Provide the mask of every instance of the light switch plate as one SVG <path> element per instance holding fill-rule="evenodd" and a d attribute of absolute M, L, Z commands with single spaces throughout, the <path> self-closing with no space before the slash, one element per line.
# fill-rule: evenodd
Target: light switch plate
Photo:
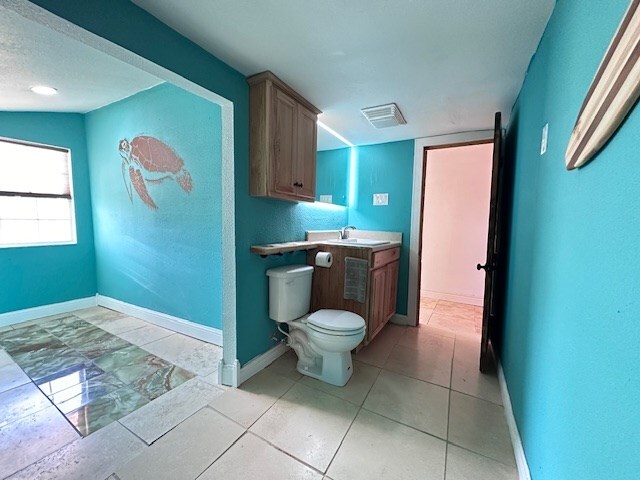
<path fill-rule="evenodd" d="M 545 154 L 547 150 L 548 136 L 549 124 L 547 123 L 543 126 L 542 133 L 540 155 L 544 155 Z"/>
<path fill-rule="evenodd" d="M 373 205 L 376 206 L 383 206 L 388 205 L 388 193 L 376 193 L 378 194 L 373 194 Z"/>

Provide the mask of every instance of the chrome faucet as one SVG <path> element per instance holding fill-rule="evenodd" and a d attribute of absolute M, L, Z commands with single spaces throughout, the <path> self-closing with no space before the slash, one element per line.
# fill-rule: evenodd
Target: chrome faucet
<path fill-rule="evenodd" d="M 348 239 L 349 237 L 349 230 L 356 230 L 356 227 L 351 225 L 347 226 L 346 226 L 340 229 L 339 233 L 340 237 L 340 239 Z"/>

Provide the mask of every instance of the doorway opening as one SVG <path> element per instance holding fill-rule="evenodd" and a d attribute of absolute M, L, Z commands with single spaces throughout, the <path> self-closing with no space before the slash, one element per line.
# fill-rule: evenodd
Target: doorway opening
<path fill-rule="evenodd" d="M 481 342 L 485 291 L 485 273 L 477 267 L 486 260 L 490 211 L 494 145 L 493 139 L 472 142 L 424 147 L 420 228 L 418 294 L 418 325 L 427 329 L 432 333 L 466 340 L 479 346 Z"/>

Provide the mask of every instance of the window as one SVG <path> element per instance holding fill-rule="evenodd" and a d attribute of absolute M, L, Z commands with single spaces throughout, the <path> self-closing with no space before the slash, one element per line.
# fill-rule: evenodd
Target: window
<path fill-rule="evenodd" d="M 0 139 L 0 247 L 13 247 L 17 246 L 62 244 L 75 243 L 76 238 L 70 157 L 70 150 L 62 148 L 28 143 L 7 139 Z"/>

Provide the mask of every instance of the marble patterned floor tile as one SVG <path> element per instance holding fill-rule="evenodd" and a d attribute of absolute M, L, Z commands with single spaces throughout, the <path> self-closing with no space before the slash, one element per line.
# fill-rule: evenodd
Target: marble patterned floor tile
<path fill-rule="evenodd" d="M 212 401 L 209 405 L 229 418 L 243 426 L 248 428 L 262 415 L 284 394 L 296 383 L 289 378 L 274 374 L 265 369 L 252 377 L 237 388 L 230 388 Z"/>
<path fill-rule="evenodd" d="M 223 394 L 222 390 L 200 380 L 196 377 L 182 384 L 120 420 L 123 425 L 147 443 L 151 444 L 160 437 L 190 416 L 208 404 L 217 396 Z"/>
<path fill-rule="evenodd" d="M 112 372 L 120 368 L 140 362 L 145 357 L 150 356 L 149 352 L 134 345 L 131 345 L 110 353 L 101 356 L 94 359 L 94 363 L 104 370 L 107 371 Z"/>
<path fill-rule="evenodd" d="M 152 354 L 148 354 L 147 356 L 136 360 L 135 362 L 112 371 L 115 376 L 126 384 L 131 385 L 140 379 L 148 376 L 162 369 L 173 366 L 170 363 Z"/>
<path fill-rule="evenodd" d="M 397 342 L 404 335 L 406 328 L 393 325 L 387 324 L 379 334 L 367 346 L 363 348 L 353 357 L 354 359 L 377 367 L 383 367 Z"/>
<path fill-rule="evenodd" d="M 481 399 L 452 391 L 450 401 L 450 417 L 448 438 L 449 442 L 500 462 L 507 465 L 515 466 L 515 461 L 513 449 L 503 407 Z"/>
<path fill-rule="evenodd" d="M 37 320 L 37 324 L 39 324 L 42 328 L 46 329 L 53 328 L 67 324 L 72 323 L 80 319 L 71 313 L 66 313 L 42 318 Z"/>
<path fill-rule="evenodd" d="M 83 328 L 82 335 L 72 335 L 68 336 L 64 339 L 64 343 L 69 346 L 73 348 L 86 345 L 92 342 L 103 340 L 107 338 L 108 333 L 92 324 L 85 322 L 90 326 Z"/>
<path fill-rule="evenodd" d="M 84 339 L 86 334 L 94 330 L 96 327 L 85 321 L 76 317 L 71 317 L 64 319 L 56 325 L 49 327 L 45 327 L 47 331 L 63 342 L 67 342 L 76 340 L 80 341 Z"/>
<path fill-rule="evenodd" d="M 128 347 L 130 344 L 124 340 L 112 334 L 105 332 L 105 334 L 84 345 L 80 345 L 75 347 L 79 353 L 90 359 L 94 359 L 117 350 Z"/>
<path fill-rule="evenodd" d="M 450 386 L 450 382 L 452 363 L 452 353 L 447 348 L 443 349 L 433 348 L 428 351 L 424 349 L 414 349 L 400 345 L 396 345 L 390 355 L 383 368 L 403 375 L 439 385 L 447 388 Z"/>
<path fill-rule="evenodd" d="M 117 335 L 150 325 L 143 320 L 129 316 L 123 316 L 121 317 L 108 318 L 94 324 L 100 328 L 112 334 Z"/>
<path fill-rule="evenodd" d="M 442 480 L 444 476 L 446 442 L 363 409 L 359 413 L 326 473 L 334 480 Z"/>
<path fill-rule="evenodd" d="M 201 409 L 158 440 L 136 457 L 115 471 L 120 480 L 155 479 L 153 480 L 195 479 L 229 448 L 238 438 L 242 436 L 245 430 L 241 427 L 212 409 L 206 407 Z"/>
<path fill-rule="evenodd" d="M 4 338 L 0 339 L 0 346 L 13 356 L 32 351 L 41 349 L 50 346 L 53 348 L 65 345 L 58 339 L 45 330 L 39 328 L 31 330 L 27 327 L 27 329 L 14 330 L 11 332 L 5 332 Z"/>
<path fill-rule="evenodd" d="M 92 479 L 103 480 L 121 465 L 143 452 L 147 447 L 143 442 L 117 422 L 114 422 L 91 435 L 78 439 L 45 457 L 9 478 L 11 480 L 88 480 Z"/>
<path fill-rule="evenodd" d="M 164 394 L 180 385 L 186 381 L 194 378 L 194 374 L 174 365 L 171 365 L 160 369 L 144 377 L 139 378 L 131 384 L 131 387 L 139 393 L 152 400 Z"/>
<path fill-rule="evenodd" d="M 436 299 L 424 296 L 420 296 L 420 308 L 435 309 L 438 303 L 438 299 Z"/>
<path fill-rule="evenodd" d="M 91 317 L 95 315 L 104 313 L 110 311 L 110 310 L 100 306 L 96 306 L 88 308 L 74 311 L 69 313 L 80 318 L 86 318 Z"/>
<path fill-rule="evenodd" d="M 358 411 L 359 407 L 351 403 L 307 386 L 297 383 L 282 397 L 251 427 L 250 431 L 271 443 L 280 449 L 319 470 L 324 472 L 333 458 Z"/>
<path fill-rule="evenodd" d="M 49 397 L 63 414 L 69 413 L 125 386 L 126 385 L 111 374 L 105 373 L 53 394 Z"/>
<path fill-rule="evenodd" d="M 39 379 L 34 383 L 42 390 L 45 395 L 50 396 L 56 393 L 79 384 L 100 375 L 106 373 L 88 359 L 84 363 L 77 364 L 54 373 L 54 374 L 43 377 Z"/>
<path fill-rule="evenodd" d="M 154 325 L 148 324 L 147 325 L 137 329 L 117 334 L 123 339 L 135 345 L 141 346 L 172 335 L 176 332 Z"/>
<path fill-rule="evenodd" d="M 5 326 L 0 326 L 0 333 L 7 332 L 13 330 L 13 327 L 10 325 L 3 325 Z"/>
<path fill-rule="evenodd" d="M 84 436 L 88 435 L 113 422 L 133 412 L 148 403 L 148 399 L 129 387 L 125 386 L 117 390 L 95 400 L 65 415 L 69 422 Z"/>
<path fill-rule="evenodd" d="M 0 433 L 0 478 L 4 478 L 24 468 L 77 439 L 78 434 L 53 405 L 47 408 L 15 421 L 1 428 Z"/>
<path fill-rule="evenodd" d="M 8 424 L 21 418 L 37 412 L 51 406 L 51 401 L 32 383 L 30 382 L 4 392 L 0 394 L 0 429 Z"/>
<path fill-rule="evenodd" d="M 446 476 L 446 480 L 465 480 L 469 479 L 480 480 L 519 480 L 518 472 L 516 468 L 512 466 L 508 466 L 496 461 L 450 444 L 447 449 Z"/>
<path fill-rule="evenodd" d="M 408 327 L 405 332 L 405 333 L 398 341 L 397 345 L 428 351 L 436 349 L 440 353 L 446 352 L 448 355 L 452 356 L 454 351 L 454 339 L 452 338 L 436 335 L 429 334 L 424 327 L 420 326 L 421 327 Z"/>
<path fill-rule="evenodd" d="M 382 369 L 357 361 L 353 361 L 353 374 L 345 386 L 339 387 L 318 380 L 307 376 L 306 375 L 299 381 L 304 384 L 348 401 L 357 405 L 362 405 Z"/>
<path fill-rule="evenodd" d="M 272 480 L 322 480 L 322 474 L 297 461 L 251 433 L 247 433 L 198 478 L 198 480 L 244 480 L 249 479 Z"/>
<path fill-rule="evenodd" d="M 447 434 L 449 399 L 449 390 L 443 387 L 411 378 L 391 372 L 383 370 L 366 399 L 363 408 L 419 430 L 446 440 Z"/>
<path fill-rule="evenodd" d="M 66 348 L 52 352 L 44 352 L 38 357 L 32 356 L 23 360 L 16 359 L 16 361 L 29 376 L 33 381 L 37 381 L 45 377 L 47 377 L 77 365 L 81 365 L 86 363 L 87 359 L 72 349 Z"/>

